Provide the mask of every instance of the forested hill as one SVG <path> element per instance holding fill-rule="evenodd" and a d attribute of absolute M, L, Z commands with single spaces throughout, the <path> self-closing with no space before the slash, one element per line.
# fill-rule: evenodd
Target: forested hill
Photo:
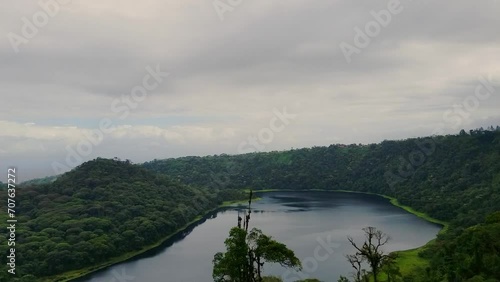
<path fill-rule="evenodd" d="M 335 145 L 279 152 L 259 153 L 232 156 L 228 155 L 157 160 L 143 164 L 148 169 L 169 175 L 185 183 L 216 188 L 291 189 L 319 189 L 334 190 L 338 189 L 378 193 L 396 197 L 402 203 L 429 214 L 433 217 L 463 226 L 469 226 L 481 222 L 487 214 L 500 209 L 500 131 L 476 130 L 467 134 L 463 131 L 458 135 L 439 136 L 431 138 L 421 138 L 398 141 L 385 141 L 379 144 L 363 145 Z"/>
<path fill-rule="evenodd" d="M 20 185 L 24 186 L 35 185 L 49 184 L 55 181 L 59 176 L 59 175 L 55 176 L 49 176 L 47 177 L 34 179 L 23 182 Z"/>
<path fill-rule="evenodd" d="M 153 161 L 139 166 L 126 161 L 99 159 L 85 163 L 52 182 L 16 188 L 16 218 L 21 224 L 16 224 L 16 261 L 23 266 L 16 269 L 18 279 L 12 279 L 6 268 L 7 256 L 1 258 L 0 281 L 56 281 L 53 276 L 72 270 L 77 274 L 83 268 L 92 268 L 153 245 L 222 202 L 240 197 L 242 189 L 316 189 L 335 190 L 339 189 L 379 193 L 395 197 L 403 203 L 438 218 L 452 223 L 451 230 L 426 254 L 433 262 L 431 271 L 438 279 L 423 278 L 423 281 L 443 281 L 438 277 L 458 275 L 471 278 L 477 273 L 483 273 L 485 278 L 492 277 L 500 273 L 499 269 L 491 270 L 490 266 L 500 261 L 498 214 L 483 222 L 487 215 L 500 210 L 500 131 L 477 130 L 457 135 L 383 142 L 369 145 L 336 145 L 279 152 L 257 153 L 234 156 L 191 157 Z M 486 248 L 485 240 L 495 247 L 482 256 L 480 252 L 470 253 L 469 249 Z M 11 246 L 1 244 L 0 253 L 7 254 Z M 0 229 L 0 236 L 7 237 L 8 229 Z M 0 201 L 6 203 L 6 193 L 0 193 Z M 0 216 L 0 221 L 6 222 L 7 216 L 4 211 Z M 457 254 L 461 256 L 459 260 L 451 260 Z M 483 221 L 481 225 L 465 229 Z"/>
<path fill-rule="evenodd" d="M 201 215 L 218 206 L 227 194 L 183 185 L 162 175 L 158 175 L 139 166 L 126 162 L 104 159 L 98 159 L 84 164 L 61 176 L 53 183 L 30 187 L 20 187 L 17 191 L 16 201 L 18 206 L 16 211 L 18 222 L 23 223 L 16 226 L 16 260 L 21 267 L 16 268 L 17 272 L 16 277 L 24 277 L 22 281 L 46 281 L 38 278 L 96 265 L 106 262 L 115 257 L 140 250 L 161 240 Z M 2 267 L 0 281 L 14 281 L 6 269 L 6 255 L 1 258 Z M 7 244 L 0 244 L 0 253 L 7 254 Z M 6 213 L 0 213 L 0 220 L 6 223 Z M 0 232 L 2 238 L 7 236 L 5 227 Z M 7 202 L 4 193 L 0 197 L 1 202 Z M 46 280 L 54 281 L 53 277 Z"/>
<path fill-rule="evenodd" d="M 398 141 L 385 141 L 379 144 L 363 145 L 335 145 L 279 152 L 257 153 L 233 156 L 188 157 L 179 159 L 157 160 L 143 164 L 148 169 L 169 175 L 189 184 L 214 188 L 226 187 L 238 190 L 243 188 L 262 189 L 300 189 L 349 190 L 385 194 L 396 198 L 402 203 L 439 219 L 450 222 L 448 232 L 441 234 L 436 242 L 429 244 L 419 252 L 419 257 L 427 259 L 428 265 L 425 269 L 420 266 L 408 269 L 404 281 L 420 282 L 461 281 L 500 281 L 500 213 L 494 211 L 500 211 L 500 130 L 475 130 L 468 133 L 462 131 L 459 135 L 439 136 Z"/>

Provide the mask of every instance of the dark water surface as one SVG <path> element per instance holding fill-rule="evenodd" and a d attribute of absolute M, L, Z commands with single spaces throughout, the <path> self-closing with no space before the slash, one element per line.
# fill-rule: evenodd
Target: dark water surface
<path fill-rule="evenodd" d="M 390 204 L 388 200 L 377 196 L 337 192 L 274 192 L 261 194 L 262 200 L 254 203 L 250 227 L 256 227 L 294 250 L 298 258 L 302 260 L 304 269 L 301 274 L 288 271 L 277 265 L 265 265 L 265 273 L 280 276 L 287 282 L 312 277 L 328 282 L 336 281 L 340 275 L 348 275 L 351 271 L 350 265 L 346 262 L 344 254 L 354 253 L 352 247 L 347 240 L 347 236 L 352 236 L 357 242 L 362 242 L 364 237 L 361 229 L 367 226 L 374 226 L 390 235 L 391 239 L 387 246 L 386 251 L 403 250 L 418 247 L 433 239 L 441 227 L 426 221 Z M 204 221 L 195 225 L 163 246 L 141 256 L 98 272 L 80 281 L 105 282 L 211 282 L 212 260 L 215 253 L 224 250 L 224 241 L 231 227 L 235 226 L 237 222 L 238 206 L 212 214 Z"/>

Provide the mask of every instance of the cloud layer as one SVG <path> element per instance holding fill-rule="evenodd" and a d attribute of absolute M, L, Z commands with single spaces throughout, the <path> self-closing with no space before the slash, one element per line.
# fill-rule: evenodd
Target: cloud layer
<path fill-rule="evenodd" d="M 0 41 L 0 87 L 3 109 L 0 113 L 0 169 L 5 170 L 7 166 L 17 166 L 23 179 L 54 174 L 53 162 L 65 163 L 68 145 L 75 147 L 98 127 L 103 119 L 111 120 L 113 127 L 82 161 L 98 157 L 118 157 L 140 162 L 155 158 L 240 152 L 237 146 L 267 129 L 276 113 L 272 111 L 285 109 L 297 116 L 282 130 L 274 132 L 272 140 L 264 145 L 264 151 L 337 143 L 368 143 L 433 134 L 435 128 L 443 128 L 445 133 L 456 133 L 459 129 L 500 124 L 500 38 L 498 34 L 500 2 L 491 0 L 479 3 L 463 0 L 439 2 L 400 0 L 401 13 L 392 15 L 390 22 L 348 63 L 340 46 L 341 42 L 355 45 L 356 28 L 363 30 L 374 19 L 372 12 L 379 12 L 395 1 L 317 1 L 293 0 L 280 2 L 259 0 L 225 1 L 165 1 L 160 0 L 132 1 L 107 0 L 103 1 L 3 1 L 0 5 L 0 33 L 4 39 Z M 159 66 L 171 75 L 149 91 L 144 100 L 136 101 L 125 119 L 112 104 L 130 96 L 141 85 L 149 67 Z M 54 13 L 32 38 L 23 37 L 26 21 L 33 23 L 43 10 L 40 3 Z M 221 16 L 213 6 L 220 2 L 232 7 Z M 491 95 L 484 99 L 476 98 L 478 84 Z M 11 44 L 13 34 L 25 39 L 25 43 Z"/>

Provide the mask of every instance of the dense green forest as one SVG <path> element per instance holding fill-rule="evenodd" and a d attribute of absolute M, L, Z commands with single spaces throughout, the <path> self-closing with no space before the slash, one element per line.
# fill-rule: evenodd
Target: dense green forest
<path fill-rule="evenodd" d="M 401 203 L 436 218 L 451 223 L 448 232 L 439 236 L 438 240 L 433 246 L 439 249 L 420 254 L 433 262 L 428 271 L 434 271 L 434 276 L 444 279 L 446 274 L 449 281 L 463 281 L 476 275 L 481 275 L 478 269 L 463 269 L 470 267 L 454 260 L 443 263 L 450 245 L 472 229 L 493 227 L 488 225 L 475 225 L 484 223 L 486 217 L 496 211 L 500 211 L 500 131 L 497 129 L 462 131 L 457 135 L 437 136 L 396 141 L 384 141 L 379 144 L 361 145 L 335 145 L 278 152 L 256 153 L 232 156 L 228 155 L 157 160 L 143 164 L 147 169 L 169 175 L 184 183 L 211 188 L 305 190 L 317 189 L 328 190 L 348 190 L 383 194 L 397 198 Z M 498 244 L 500 237 L 492 228 L 491 233 L 491 244 Z M 500 249 L 493 249 L 493 258 L 499 258 Z M 449 264 L 453 271 L 443 269 L 442 264 Z M 484 278 L 493 278 L 490 273 L 484 272 Z M 454 277 L 452 271 L 458 273 Z"/>
<path fill-rule="evenodd" d="M 435 218 L 448 221 L 455 225 L 467 227 L 481 222 L 486 215 L 500 209 L 500 131 L 477 131 L 466 134 L 410 139 L 399 141 L 384 141 L 379 144 L 363 145 L 332 145 L 328 147 L 316 147 L 279 152 L 259 153 L 232 156 L 228 155 L 157 160 L 143 164 L 145 168 L 171 176 L 186 184 L 213 188 L 305 190 L 317 189 L 328 190 L 347 190 L 377 193 L 395 197 L 403 204 L 424 212 Z M 423 156 L 419 160 L 414 156 Z"/>
<path fill-rule="evenodd" d="M 17 188 L 17 221 L 23 223 L 16 226 L 16 259 L 17 263 L 16 274 L 20 281 L 39 281 L 35 278 L 52 276 L 65 272 L 94 266 L 131 252 L 136 252 L 160 241 L 208 211 L 217 207 L 225 200 L 241 197 L 237 191 L 209 191 L 184 185 L 163 175 L 159 175 L 126 161 L 99 159 L 83 164 L 70 172 L 59 177 L 55 182 L 31 187 L 25 186 Z M 15 281 L 6 270 L 6 255 L 2 255 L 0 281 Z M 6 254 L 9 247 L 4 243 L 0 247 L 0 253 Z M 1 193 L 0 198 L 1 203 L 7 202 L 6 193 Z M 2 237 L 7 237 L 7 230 L 3 227 L 0 231 Z M 6 222 L 6 214 L 1 212 L 0 221 Z M 46 278 L 48 282 L 55 278 Z"/>
<path fill-rule="evenodd" d="M 227 155 L 156 160 L 140 165 L 118 160 L 98 159 L 81 165 L 70 172 L 57 177 L 26 183 L 17 189 L 17 219 L 23 223 L 16 226 L 16 260 L 22 268 L 17 268 L 19 281 L 54 281 L 53 275 L 77 275 L 103 264 L 152 246 L 208 211 L 218 207 L 224 201 L 244 198 L 243 191 L 249 189 L 314 190 L 347 190 L 382 194 L 397 198 L 399 202 L 436 218 L 450 223 L 450 228 L 420 252 L 420 256 L 429 261 L 429 266 L 405 276 L 403 281 L 495 281 L 500 275 L 500 215 L 494 212 L 500 211 L 500 131 L 479 129 L 454 135 L 419 138 L 365 145 L 335 145 L 278 152 L 258 153 L 231 156 Z M 2 256 L 0 281 L 13 281 L 6 271 L 6 256 Z M 8 253 L 8 246 L 4 243 L 0 248 L 2 254 Z M 6 213 L 0 213 L 0 220 L 6 222 Z M 2 229 L 0 235 L 6 238 L 8 230 Z M 0 201 L 7 202 L 4 192 L 0 197 Z"/>
<path fill-rule="evenodd" d="M 56 176 L 51 176 L 40 178 L 29 180 L 21 183 L 20 185 L 25 186 L 36 185 L 49 184 L 55 181 L 60 176 L 58 175 Z"/>
<path fill-rule="evenodd" d="M 488 215 L 482 223 L 451 234 L 444 234 L 436 244 L 430 244 L 421 252 L 421 256 L 426 257 L 431 260 L 430 268 L 424 269 L 420 269 L 406 279 L 409 280 L 414 278 L 414 281 L 425 282 L 439 282 L 445 279 L 448 281 L 460 281 L 479 282 L 483 281 L 492 282 L 496 282 L 500 281 L 500 212 L 496 212 Z"/>

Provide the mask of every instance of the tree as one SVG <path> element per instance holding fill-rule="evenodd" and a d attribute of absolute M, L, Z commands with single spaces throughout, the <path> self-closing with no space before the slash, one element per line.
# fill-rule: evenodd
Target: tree
<path fill-rule="evenodd" d="M 340 276 L 340 279 L 339 277 L 338 282 L 349 282 L 349 281 L 346 277 L 342 276 Z"/>
<path fill-rule="evenodd" d="M 225 241 L 226 253 L 217 253 L 214 257 L 213 262 L 214 266 L 213 271 L 213 277 L 215 282 L 230 281 L 249 281 L 249 269 L 248 259 L 249 249 L 246 243 L 246 231 L 237 227 L 231 229 L 229 237 Z"/>
<path fill-rule="evenodd" d="M 402 275 L 399 268 L 395 263 L 396 255 L 392 254 L 389 254 L 387 258 L 383 264 L 381 270 L 386 274 L 387 278 L 387 282 L 396 282 L 401 280 L 402 276 Z"/>
<path fill-rule="evenodd" d="M 262 275 L 263 266 L 266 262 L 277 263 L 285 267 L 301 269 L 301 263 L 292 250 L 288 249 L 284 244 L 278 242 L 271 237 L 263 234 L 261 230 L 254 228 L 248 232 L 251 212 L 252 191 L 250 193 L 248 209 L 244 214 L 244 219 L 243 226 L 241 225 L 243 218 L 238 215 L 238 225 L 230 230 L 229 238 L 225 239 L 226 253 L 216 253 L 213 260 L 214 267 L 213 270 L 213 279 L 217 282 L 260 282 L 264 281 Z"/>
<path fill-rule="evenodd" d="M 45 183 L 21 184 L 15 199 L 20 203 L 16 210 L 22 218 L 23 224 L 16 229 L 18 236 L 15 240 L 23 243 L 16 245 L 16 260 L 24 262 L 22 267 L 16 269 L 17 280 L 12 277 L 4 277 L 2 273 L 8 273 L 7 256 L 0 257 L 0 281 L 17 281 L 26 276 L 23 281 L 57 281 L 68 275 L 63 272 L 87 268 L 109 261 L 126 253 L 133 252 L 151 245 L 181 229 L 184 225 L 220 205 L 222 201 L 244 199 L 245 193 L 236 191 L 226 192 L 222 189 L 215 191 L 183 185 L 167 176 L 163 176 L 131 163 L 102 159 L 97 159 L 83 164 L 73 170 Z M 0 193 L 0 202 L 7 203 L 8 193 Z M 0 237 L 7 238 L 9 230 L 1 227 Z M 6 253 L 11 246 L 0 244 L 0 253 Z M 9 214 L 0 212 L 0 220 L 5 223 Z M 148 200 L 143 195 L 156 195 Z"/>
<path fill-rule="evenodd" d="M 248 245 L 250 246 L 251 252 L 256 263 L 257 269 L 257 275 L 261 281 L 261 275 L 263 263 L 266 262 L 274 263 L 278 263 L 284 267 L 293 268 L 299 268 L 301 265 L 300 261 L 295 255 L 293 251 L 289 249 L 283 244 L 278 242 L 271 237 L 266 235 L 262 233 L 262 231 L 254 227 L 248 235 Z"/>
<path fill-rule="evenodd" d="M 355 274 L 355 282 L 363 281 L 360 279 L 366 279 L 366 275 L 363 275 L 365 271 L 361 268 L 362 262 L 367 262 L 371 269 L 371 273 L 373 276 L 374 282 L 378 282 L 378 276 L 383 268 L 387 269 L 392 277 L 397 276 L 399 271 L 394 264 L 395 255 L 385 254 L 382 248 L 391 239 L 388 235 L 379 230 L 374 227 L 367 227 L 362 229 L 364 230 L 366 239 L 362 246 L 357 245 L 352 237 L 348 237 L 348 239 L 351 244 L 356 250 L 356 254 L 347 256 L 348 260 L 356 271 Z"/>
<path fill-rule="evenodd" d="M 362 281 L 368 282 L 368 277 L 366 274 L 364 269 L 362 269 L 362 265 L 363 263 L 366 259 L 360 254 L 356 254 L 352 255 L 346 255 L 346 257 L 348 261 L 355 270 L 353 274 L 354 282 L 364 282 Z"/>

